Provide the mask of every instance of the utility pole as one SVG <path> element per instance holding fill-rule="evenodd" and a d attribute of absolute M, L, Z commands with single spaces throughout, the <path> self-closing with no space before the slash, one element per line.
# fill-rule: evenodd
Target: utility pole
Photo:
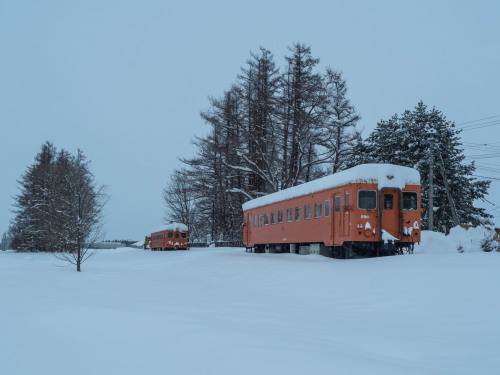
<path fill-rule="evenodd" d="M 444 164 L 441 153 L 439 151 L 439 158 L 442 174 L 443 179 L 445 186 L 448 199 L 452 215 L 454 226 L 458 226 L 459 225 L 459 221 L 454 201 L 451 195 L 445 171 Z"/>
<path fill-rule="evenodd" d="M 431 139 L 430 144 L 429 167 L 429 195 L 428 199 L 429 221 L 429 230 L 432 231 L 434 230 L 433 215 L 434 211 L 433 207 L 434 205 L 433 200 L 434 202 L 434 188 L 433 184 L 434 164 L 434 143 Z"/>

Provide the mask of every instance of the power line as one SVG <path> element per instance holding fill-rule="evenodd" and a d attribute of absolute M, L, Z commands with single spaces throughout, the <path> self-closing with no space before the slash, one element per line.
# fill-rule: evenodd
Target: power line
<path fill-rule="evenodd" d="M 481 165 L 486 165 L 493 166 L 497 167 L 498 165 L 498 163 L 492 163 L 484 162 L 480 162 L 476 164 Z"/>
<path fill-rule="evenodd" d="M 498 169 L 490 168 L 476 167 L 477 170 L 481 172 L 487 172 L 495 174 L 500 174 L 500 170 Z"/>
<path fill-rule="evenodd" d="M 477 124 L 472 124 L 465 126 L 461 126 L 455 125 L 461 129 L 471 128 L 483 125 L 499 123 L 500 119 L 496 119 L 496 120 L 489 121 L 476 123 Z"/>
<path fill-rule="evenodd" d="M 485 176 L 474 175 L 470 175 L 472 176 L 480 178 L 482 178 L 490 180 L 500 180 L 500 178 L 489 177 Z"/>
<path fill-rule="evenodd" d="M 457 125 L 462 125 L 470 123 L 477 122 L 490 119 L 493 118 L 495 118 L 500 117 L 500 115 L 495 115 L 497 116 L 493 116 L 480 119 L 476 120 L 474 120 L 470 121 L 457 124 L 455 125 L 459 126 Z"/>
<path fill-rule="evenodd" d="M 487 145 L 498 144 L 500 143 L 500 141 L 497 142 L 480 143 L 474 142 L 463 142 L 461 143 L 466 143 L 468 144 L 481 146 L 484 145 L 489 146 Z"/>
<path fill-rule="evenodd" d="M 469 127 L 459 128 L 462 132 L 465 132 L 482 128 L 500 125 L 500 121 L 496 121 L 494 122 L 478 124 L 477 124 L 474 126 Z"/>

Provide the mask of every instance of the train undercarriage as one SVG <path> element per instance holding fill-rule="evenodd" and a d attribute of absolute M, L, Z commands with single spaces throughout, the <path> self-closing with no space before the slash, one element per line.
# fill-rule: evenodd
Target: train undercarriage
<path fill-rule="evenodd" d="M 188 250 L 188 248 L 153 248 L 150 250 L 155 251 L 166 251 L 183 250 Z"/>
<path fill-rule="evenodd" d="M 309 254 L 319 254 L 328 257 L 340 259 L 349 259 L 373 257 L 394 255 L 413 254 L 414 242 L 395 242 L 389 241 L 387 242 L 346 242 L 341 246 L 326 246 L 323 244 L 305 243 L 293 244 L 275 244 L 257 245 L 245 248 L 247 252 L 262 253 L 292 253 L 304 255 Z"/>

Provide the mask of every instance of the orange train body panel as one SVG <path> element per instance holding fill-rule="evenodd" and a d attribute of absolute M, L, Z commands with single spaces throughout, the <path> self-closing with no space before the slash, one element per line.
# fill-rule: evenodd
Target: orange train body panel
<path fill-rule="evenodd" d="M 354 244 L 374 244 L 379 247 L 388 242 L 399 245 L 419 243 L 421 239 L 420 227 L 421 199 L 419 180 L 417 184 L 406 184 L 402 187 L 380 187 L 378 183 L 371 178 L 364 181 L 357 179 L 362 182 L 352 182 L 318 191 L 273 202 L 244 210 L 244 226 L 243 235 L 246 248 L 252 248 L 260 245 L 299 244 L 319 244 L 329 247 L 339 247 L 347 243 Z"/>

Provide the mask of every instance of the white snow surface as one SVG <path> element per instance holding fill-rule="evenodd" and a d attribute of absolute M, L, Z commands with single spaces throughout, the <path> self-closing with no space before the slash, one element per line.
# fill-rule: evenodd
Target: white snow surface
<path fill-rule="evenodd" d="M 249 201 L 243 204 L 243 210 L 247 210 L 277 202 L 325 190 L 331 188 L 344 185 L 351 183 L 377 183 L 379 190 L 383 188 L 398 188 L 402 189 L 406 185 L 420 185 L 420 175 L 418 171 L 412 168 L 389 164 L 364 164 L 325 177 L 258 198 Z"/>
<path fill-rule="evenodd" d="M 500 365 L 498 350 L 500 342 L 500 253 L 469 252 L 459 253 L 453 248 L 451 238 L 424 232 L 427 243 L 417 247 L 413 255 L 351 260 L 336 260 L 317 255 L 251 254 L 240 248 L 209 248 L 184 251 L 154 252 L 128 248 L 100 251 L 83 265 L 83 272 L 77 273 L 73 267 L 64 267 L 52 254 L 0 252 L 0 374 L 74 375 L 201 374 L 287 374 L 360 374 L 435 375 L 496 374 Z"/>
<path fill-rule="evenodd" d="M 428 254 L 445 253 L 457 253 L 460 245 L 462 244 L 463 252 L 467 253 L 476 252 L 481 252 L 481 242 L 485 237 L 493 235 L 491 231 L 483 227 L 472 228 L 466 229 L 458 226 L 451 229 L 448 236 L 442 233 L 437 232 L 423 231 L 421 233 L 422 245 L 415 247 L 415 252 Z M 496 242 L 493 243 L 498 246 Z"/>
<path fill-rule="evenodd" d="M 171 223 L 157 228 L 152 231 L 151 233 L 154 233 L 163 231 L 168 230 L 187 231 L 188 229 L 187 225 L 180 223 Z"/>

